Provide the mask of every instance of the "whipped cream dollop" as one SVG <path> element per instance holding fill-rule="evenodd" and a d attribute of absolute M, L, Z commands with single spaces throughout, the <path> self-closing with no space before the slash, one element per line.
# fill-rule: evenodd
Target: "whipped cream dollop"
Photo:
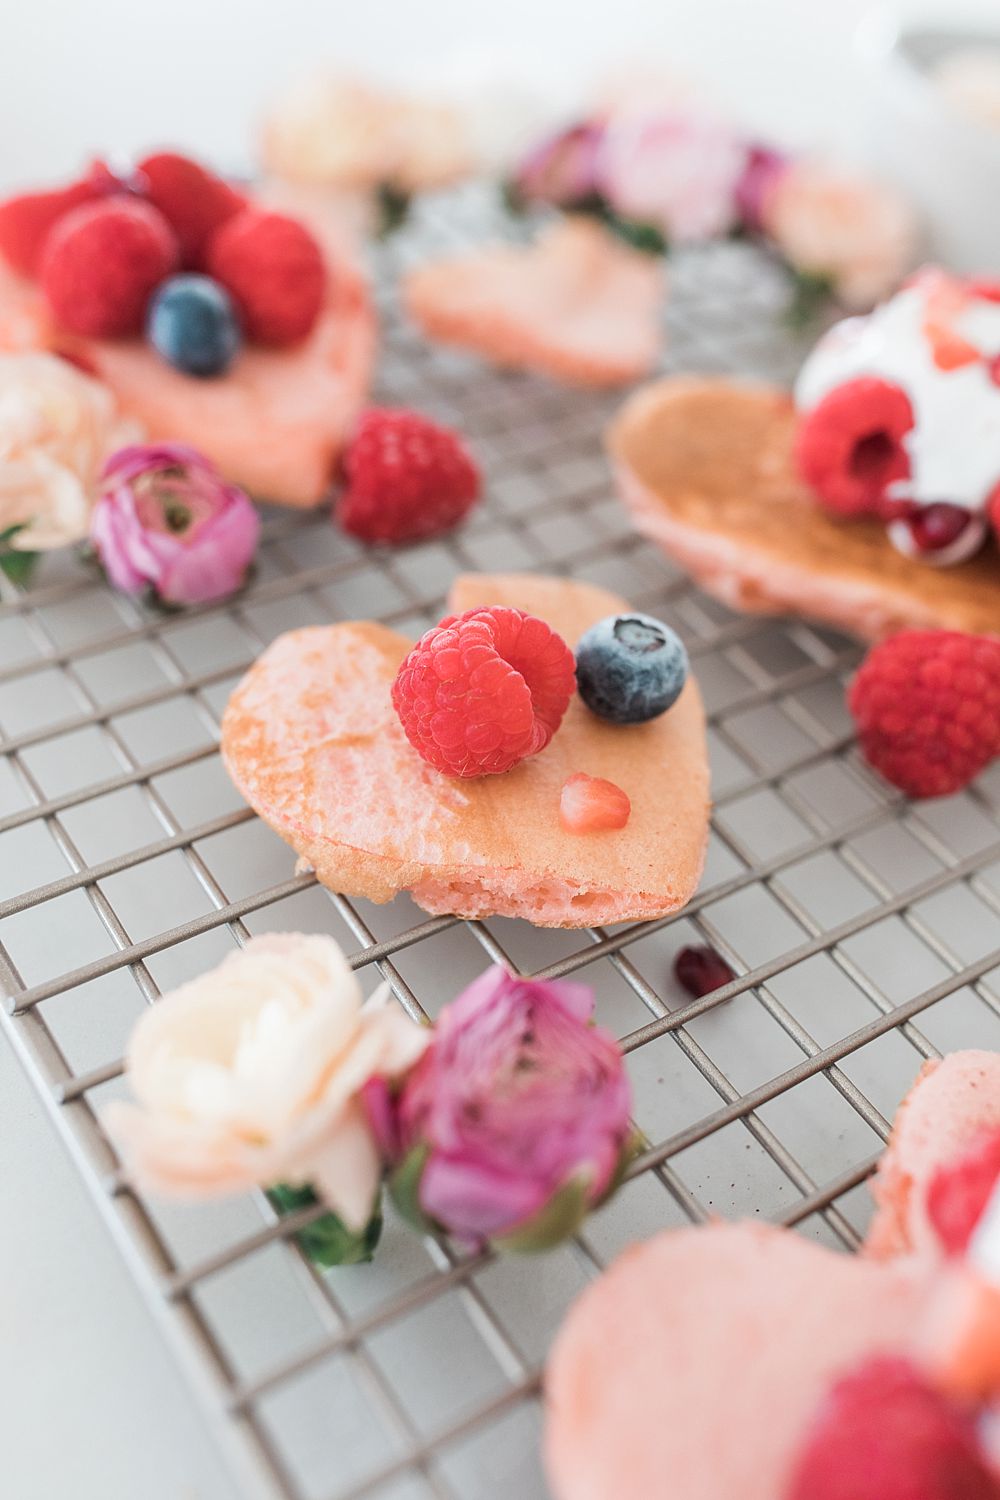
<path fill-rule="evenodd" d="M 891 486 L 891 498 L 927 505 L 944 502 L 974 512 L 982 511 L 1000 478 L 1000 303 L 977 293 L 975 285 L 933 270 L 923 273 L 867 317 L 852 317 L 835 325 L 807 358 L 794 389 L 797 409 L 808 412 L 832 390 L 847 381 L 868 375 L 895 384 L 905 392 L 913 408 L 914 424 L 902 441 L 910 461 L 910 476 Z"/>

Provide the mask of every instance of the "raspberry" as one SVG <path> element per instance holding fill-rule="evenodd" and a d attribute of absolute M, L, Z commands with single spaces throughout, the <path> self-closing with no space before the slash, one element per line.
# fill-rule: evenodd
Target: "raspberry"
<path fill-rule="evenodd" d="M 337 518 L 343 529 L 370 543 L 401 543 L 421 540 L 449 530 L 461 520 L 479 497 L 480 477 L 474 461 L 457 434 L 410 410 L 371 409 L 362 417 L 344 461 L 346 485 L 337 505 Z"/>
<path fill-rule="evenodd" d="M 147 303 L 154 288 L 177 267 L 178 243 L 166 220 L 153 207 L 135 198 L 118 197 L 79 206 L 61 218 L 46 241 L 41 267 L 41 284 L 53 315 L 65 329 L 75 334 L 98 337 L 129 336 L 141 332 Z"/>
<path fill-rule="evenodd" d="M 843 518 L 876 513 L 889 485 L 910 475 L 909 459 L 901 442 L 914 423 L 912 406 L 901 388 L 876 378 L 860 377 L 837 386 L 800 419 L 795 442 L 795 458 L 800 474 L 827 508 Z"/>
<path fill-rule="evenodd" d="M 674 961 L 674 975 L 680 985 L 695 998 L 708 994 L 733 980 L 734 972 L 725 960 L 713 949 L 706 945 L 684 947 L 678 952 Z"/>
<path fill-rule="evenodd" d="M 916 798 L 950 795 L 968 784 L 1000 751 L 1000 639 L 948 631 L 907 631 L 890 638 L 870 651 L 852 682 L 847 700 L 857 726 L 862 751 L 869 763 L 897 788 Z"/>
<path fill-rule="evenodd" d="M 60 190 L 27 193 L 15 196 L 0 204 L 0 252 L 15 271 L 30 277 L 37 275 L 46 239 L 57 221 L 70 210 L 98 199 L 121 186 L 102 161 L 95 161 L 86 177 Z"/>
<path fill-rule="evenodd" d="M 627 823 L 631 812 L 631 803 L 626 793 L 614 783 L 602 778 L 595 778 L 581 772 L 570 776 L 563 785 L 560 798 L 560 820 L 565 831 L 578 834 L 623 828 Z"/>
<path fill-rule="evenodd" d="M 191 159 L 173 152 L 161 152 L 145 157 L 138 165 L 138 170 L 145 182 L 145 195 L 171 225 L 180 244 L 181 260 L 184 268 L 200 268 L 207 242 L 216 230 L 246 206 L 246 199 L 223 180 Z"/>
<path fill-rule="evenodd" d="M 958 1255 L 965 1251 L 1000 1176 L 1000 1129 L 984 1134 L 967 1153 L 956 1162 L 941 1165 L 932 1177 L 927 1194 L 927 1213 L 943 1247 L 949 1254 Z"/>
<path fill-rule="evenodd" d="M 972 1415 L 943 1397 L 907 1360 L 878 1356 L 834 1384 L 797 1459 L 785 1494 L 786 1500 L 1000 1500 L 1000 1486 L 993 1477 L 979 1443 Z"/>
<path fill-rule="evenodd" d="M 408 740 L 427 762 L 446 775 L 465 777 L 501 773 L 545 748 L 558 728 L 574 690 L 574 657 L 564 641 L 542 620 L 513 607 L 488 606 L 445 618 L 422 637 L 404 660 L 393 685 L 392 700 Z"/>
<path fill-rule="evenodd" d="M 207 249 L 207 270 L 229 291 L 238 306 L 246 335 L 257 342 L 278 346 L 299 342 L 311 331 L 320 312 L 326 289 L 326 269 L 319 243 L 299 221 L 284 215 L 247 207 L 228 220 L 210 239 Z"/>

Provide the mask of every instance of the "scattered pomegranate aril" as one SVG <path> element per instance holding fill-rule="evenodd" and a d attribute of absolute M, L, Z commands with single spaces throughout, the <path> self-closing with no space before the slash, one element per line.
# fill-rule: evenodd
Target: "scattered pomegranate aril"
<path fill-rule="evenodd" d="M 735 978 L 734 972 L 728 963 L 710 946 L 687 946 L 679 951 L 674 960 L 674 975 L 679 984 L 694 998 L 699 998 L 720 988 Z"/>
<path fill-rule="evenodd" d="M 941 550 L 955 542 L 969 524 L 970 512 L 958 506 L 942 502 L 923 507 L 908 519 L 914 542 L 918 549 L 925 552 Z"/>

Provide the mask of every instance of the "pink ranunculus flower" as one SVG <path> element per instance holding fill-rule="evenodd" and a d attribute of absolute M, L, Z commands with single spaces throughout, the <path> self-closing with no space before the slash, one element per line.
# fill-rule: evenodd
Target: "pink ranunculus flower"
<path fill-rule="evenodd" d="M 620 1051 L 612 1035 L 592 1024 L 593 993 L 584 985 L 517 978 L 494 966 L 441 1012 L 430 1047 L 396 1093 L 379 1080 L 365 1090 L 365 1101 L 391 1167 L 390 1188 L 402 1212 L 418 1222 L 430 1223 L 475 1246 L 491 1241 L 508 1248 L 540 1250 L 576 1230 L 588 1210 L 613 1190 L 634 1146 L 630 1122 L 631 1092 Z"/>
<path fill-rule="evenodd" d="M 180 605 L 211 601 L 230 595 L 242 584 L 258 543 L 261 519 L 244 491 L 225 481 L 215 467 L 197 451 L 177 443 L 130 445 L 111 456 L 101 474 L 101 491 L 91 519 L 90 539 L 113 585 L 133 595 L 151 589 L 163 602 Z"/>
<path fill-rule="evenodd" d="M 109 453 L 142 434 L 137 425 L 122 419 L 112 392 L 104 384 L 55 354 L 34 351 L 0 354 L 0 533 L 20 527 L 9 543 L 14 550 L 46 550 L 74 543 L 86 538 L 99 475 Z"/>
<path fill-rule="evenodd" d="M 752 144 L 747 153 L 744 168 L 735 189 L 735 201 L 737 216 L 741 226 L 749 235 L 760 235 L 764 230 L 764 203 L 779 180 L 789 168 L 791 164 L 790 158 L 784 153 L 770 147 Z"/>
<path fill-rule="evenodd" d="M 525 153 L 509 179 L 519 201 L 571 208 L 596 195 L 601 190 L 598 172 L 605 127 L 601 121 L 583 121 L 545 138 Z"/>
<path fill-rule="evenodd" d="M 128 1170 L 144 1190 L 174 1197 L 203 1198 L 281 1184 L 308 1186 L 354 1231 L 368 1224 L 377 1202 L 381 1172 L 381 1156 L 359 1093 L 372 1076 L 395 1077 L 416 1063 L 430 1035 L 387 1001 L 385 987 L 367 1003 L 337 944 L 330 937 L 274 934 L 256 938 L 213 970 L 164 997 L 139 1019 L 129 1043 L 126 1073 L 135 1103 L 113 1103 L 106 1112 L 107 1127 L 120 1147 Z"/>
<path fill-rule="evenodd" d="M 765 195 L 761 207 L 762 227 L 795 271 L 829 280 L 836 296 L 850 309 L 866 310 L 895 288 L 913 261 L 918 236 L 913 215 L 902 197 L 887 187 L 813 161 L 797 161 L 779 176 Z"/>
<path fill-rule="evenodd" d="M 706 114 L 679 111 L 653 114 L 626 113 L 613 117 L 607 129 L 599 167 L 604 192 L 613 209 L 622 217 L 657 227 L 667 241 L 703 241 L 722 234 L 734 224 L 736 213 L 736 189 L 746 162 L 746 147 L 727 125 Z"/>

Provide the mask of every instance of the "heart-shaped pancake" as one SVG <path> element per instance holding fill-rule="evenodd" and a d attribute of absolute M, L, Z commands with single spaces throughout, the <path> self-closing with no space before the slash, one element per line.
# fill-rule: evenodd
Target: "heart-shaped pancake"
<path fill-rule="evenodd" d="M 871 1355 L 910 1351 L 927 1296 L 927 1272 L 901 1262 L 883 1265 L 834 1253 L 789 1232 L 755 1224 L 721 1225 L 667 1232 L 626 1252 L 574 1305 L 553 1347 L 547 1370 L 546 1465 L 556 1500 L 779 1500 L 801 1446 L 831 1381 Z"/>
<path fill-rule="evenodd" d="M 879 1208 L 869 1229 L 865 1250 L 877 1258 L 910 1253 L 931 1261 L 940 1260 L 944 1252 L 928 1214 L 927 1194 L 937 1169 L 961 1158 L 987 1132 L 1000 1129 L 1000 1053 L 967 1049 L 928 1061 L 896 1114 L 890 1139 L 871 1188 Z"/>
<path fill-rule="evenodd" d="M 113 390 L 121 411 L 139 422 L 150 441 L 180 441 L 198 448 L 230 479 L 260 499 L 297 507 L 315 506 L 330 490 L 337 458 L 367 394 L 375 352 L 375 320 L 366 283 L 358 268 L 352 234 L 330 213 L 313 209 L 302 214 L 325 251 L 329 278 L 326 301 L 310 334 L 296 346 L 276 350 L 247 344 L 226 375 L 208 379 L 187 375 L 169 365 L 142 339 L 93 339 L 69 336 L 52 324 L 39 288 L 0 267 L 0 349 L 53 348 L 75 357 Z M 271 196 L 267 203 L 283 209 L 286 200 Z M 299 212 L 298 201 L 291 201 L 290 212 Z"/>
<path fill-rule="evenodd" d="M 299 630 L 276 639 L 236 688 L 222 720 L 222 754 L 229 774 L 246 799 L 330 889 L 384 903 L 403 889 L 431 913 L 520 916 L 542 926 L 573 927 L 656 917 L 679 909 L 691 898 L 701 874 L 707 833 L 708 779 L 703 708 L 693 677 L 669 712 L 644 724 L 620 726 L 597 719 L 575 695 L 560 728 L 546 749 L 503 774 L 455 781 L 438 773 L 409 745 L 390 700 L 391 685 L 411 641 L 376 623 L 347 623 Z M 489 604 L 513 605 L 546 620 L 572 646 L 593 622 L 628 609 L 619 597 L 591 585 L 530 575 L 469 575 L 456 580 L 448 602 L 451 613 Z M 559 822 L 562 783 L 575 771 L 612 780 L 628 794 L 633 808 L 625 829 L 569 834 Z"/>
<path fill-rule="evenodd" d="M 835 625 L 870 640 L 902 628 L 948 628 L 980 633 L 1000 633 L 1000 559 L 993 543 L 967 562 L 941 570 L 905 557 L 890 544 L 882 523 L 868 520 L 838 521 L 820 508 L 796 474 L 792 454 L 796 414 L 786 392 L 727 381 L 671 378 L 654 383 L 629 398 L 610 430 L 608 444 L 622 495 L 639 528 L 688 569 L 701 586 L 731 607 L 750 612 L 800 614 Z"/>
<path fill-rule="evenodd" d="M 498 365 L 542 371 L 566 382 L 588 386 L 616 385 L 641 378 L 654 368 L 660 351 L 665 276 L 656 259 L 626 246 L 601 225 L 572 216 L 550 227 L 530 246 L 498 244 L 417 268 L 406 277 L 403 294 L 408 311 L 430 338 L 470 348 Z"/>

